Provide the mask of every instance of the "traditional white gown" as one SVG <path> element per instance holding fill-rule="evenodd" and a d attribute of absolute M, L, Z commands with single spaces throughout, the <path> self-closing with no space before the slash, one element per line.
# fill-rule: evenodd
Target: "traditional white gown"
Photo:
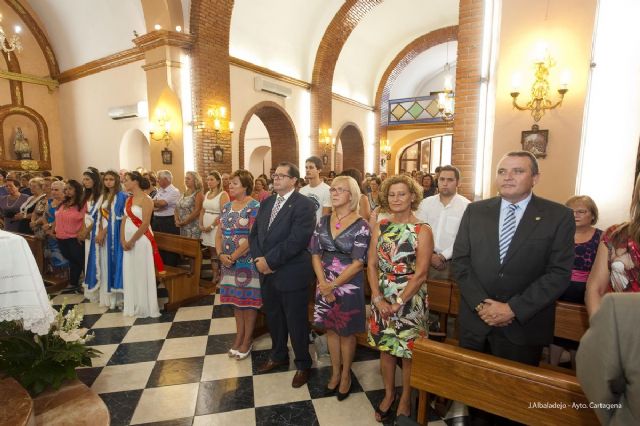
<path fill-rule="evenodd" d="M 156 288 L 156 279 L 152 247 L 148 238 L 143 234 L 135 243 L 132 249 L 124 251 L 123 258 L 124 315 L 140 317 L 160 317 Z M 128 241 L 138 228 L 132 221 L 125 209 L 125 239 Z M 135 216 L 142 218 L 142 210 L 140 206 L 132 205 L 131 210 Z"/>
<path fill-rule="evenodd" d="M 220 198 L 223 193 L 222 191 L 211 199 L 207 198 L 208 194 L 205 196 L 202 207 L 205 212 L 203 216 L 203 226 L 207 227 L 213 224 L 217 220 L 221 213 Z M 215 247 L 215 238 L 217 227 L 216 225 L 210 232 L 202 232 L 201 234 L 202 244 L 208 247 Z"/>

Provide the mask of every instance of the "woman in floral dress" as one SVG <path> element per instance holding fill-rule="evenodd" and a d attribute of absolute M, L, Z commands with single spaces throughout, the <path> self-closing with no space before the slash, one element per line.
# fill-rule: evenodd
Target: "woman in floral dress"
<path fill-rule="evenodd" d="M 249 233 L 255 221 L 260 205 L 257 201 L 250 197 L 254 183 L 252 174 L 245 170 L 237 170 L 232 175 L 229 181 L 229 196 L 234 200 L 223 205 L 216 237 L 216 246 L 219 251 L 219 258 L 222 265 L 222 277 L 220 283 L 220 303 L 233 305 L 237 331 L 235 340 L 228 352 L 229 356 L 241 360 L 246 358 L 251 354 L 253 333 L 257 316 L 257 311 L 262 305 L 259 275 L 249 251 Z"/>
<path fill-rule="evenodd" d="M 378 348 L 381 353 L 380 362 L 385 391 L 385 397 L 376 409 L 376 420 L 382 422 L 388 418 L 395 400 L 395 368 L 398 358 L 402 358 L 402 391 L 397 410 L 398 415 L 410 415 L 410 379 L 412 350 L 415 339 L 419 337 L 426 337 L 428 316 L 425 284 L 427 277 L 430 255 L 433 251 L 433 236 L 428 224 L 420 223 L 413 213 L 417 208 L 422 198 L 422 188 L 410 177 L 402 175 L 386 179 L 383 184 L 380 199 L 382 206 L 393 214 L 392 220 L 384 219 L 374 228 L 368 255 L 368 278 L 371 288 L 372 311 L 369 321 L 369 344 Z"/>
<path fill-rule="evenodd" d="M 355 333 L 365 332 L 364 276 L 363 271 L 370 239 L 369 224 L 358 214 L 360 194 L 359 186 L 353 178 L 341 175 L 333 180 L 330 190 L 333 213 L 322 217 L 312 237 L 309 248 L 312 255 L 312 263 L 318 282 L 314 312 L 314 322 L 316 326 L 326 329 L 332 366 L 332 376 L 327 386 L 328 393 L 337 392 L 338 400 L 344 400 L 349 394 L 351 383 L 350 370 L 356 347 Z"/>
<path fill-rule="evenodd" d="M 199 219 L 204 199 L 203 190 L 203 183 L 202 179 L 198 173 L 193 171 L 187 171 L 185 174 L 185 192 L 178 202 L 174 213 L 176 226 L 180 228 L 180 235 L 189 238 L 200 239 L 201 233 L 199 225 Z"/>

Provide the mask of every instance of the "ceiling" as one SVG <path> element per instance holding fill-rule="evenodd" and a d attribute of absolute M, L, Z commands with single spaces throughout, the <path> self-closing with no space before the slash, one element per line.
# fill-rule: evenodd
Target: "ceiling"
<path fill-rule="evenodd" d="M 29 0 L 29 4 L 36 14 L 42 24 L 56 56 L 61 72 L 90 61 L 134 47 L 133 41 L 135 29 L 139 34 L 145 34 L 145 23 L 141 2 L 136 0 Z"/>
<path fill-rule="evenodd" d="M 328 25 L 344 2 L 340 0 L 235 0 L 230 29 L 230 55 L 310 83 L 317 49 Z M 414 39 L 436 29 L 457 24 L 459 0 L 387 0 L 367 13 L 350 35 L 339 56 L 334 73 L 333 91 L 372 106 L 379 80 L 394 57 Z M 144 35 L 146 26 L 141 2 L 137 0 L 29 0 L 30 5 L 42 23 L 58 60 L 62 72 L 66 70 L 120 51 L 132 48 L 133 30 Z M 428 80 L 434 78 L 444 63 L 446 55 L 441 46 L 435 46 L 422 54 L 403 72 L 402 84 L 391 92 L 406 94 L 425 89 Z M 188 32 L 188 21 L 186 15 L 190 9 L 191 0 L 182 0 L 185 28 Z M 450 44 L 450 58 L 455 50 Z"/>

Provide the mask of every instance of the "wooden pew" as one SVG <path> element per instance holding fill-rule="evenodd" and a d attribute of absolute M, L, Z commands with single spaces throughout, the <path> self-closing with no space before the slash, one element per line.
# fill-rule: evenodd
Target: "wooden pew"
<path fill-rule="evenodd" d="M 199 240 L 161 232 L 155 232 L 154 236 L 158 246 L 159 250 L 175 253 L 190 259 L 190 270 L 182 268 L 165 265 L 166 274 L 157 276 L 157 281 L 163 283 L 168 292 L 168 301 L 163 308 L 168 311 L 174 311 L 183 305 L 194 301 L 206 296 L 206 294 L 200 294 L 200 276 L 202 261 L 202 254 Z"/>
<path fill-rule="evenodd" d="M 585 305 L 582 305 L 559 301 L 556 304 L 555 325 L 554 336 L 575 341 L 579 341 L 589 327 L 589 320 Z"/>
<path fill-rule="evenodd" d="M 68 285 L 68 277 L 64 278 L 46 272 L 45 261 L 45 241 L 37 238 L 32 235 L 16 233 L 25 239 L 34 257 L 48 294 L 60 291 Z"/>
<path fill-rule="evenodd" d="M 411 376 L 411 386 L 419 390 L 418 423 L 426 424 L 429 394 L 433 394 L 457 401 L 526 424 L 558 424 L 599 425 L 598 420 L 579 384 L 574 376 L 538 367 L 534 367 L 430 340 L 421 339 L 416 342 L 413 351 L 413 362 Z M 543 408 L 544 404 L 555 404 L 547 408 Z M 532 403 L 543 404 L 535 408 Z"/>

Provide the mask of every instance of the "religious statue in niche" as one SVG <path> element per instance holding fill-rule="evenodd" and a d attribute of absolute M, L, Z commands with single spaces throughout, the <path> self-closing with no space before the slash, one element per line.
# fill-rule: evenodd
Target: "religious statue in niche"
<path fill-rule="evenodd" d="M 16 127 L 16 131 L 13 140 L 13 144 L 15 155 L 18 160 L 32 160 L 32 151 L 27 138 L 24 135 L 21 127 Z"/>

